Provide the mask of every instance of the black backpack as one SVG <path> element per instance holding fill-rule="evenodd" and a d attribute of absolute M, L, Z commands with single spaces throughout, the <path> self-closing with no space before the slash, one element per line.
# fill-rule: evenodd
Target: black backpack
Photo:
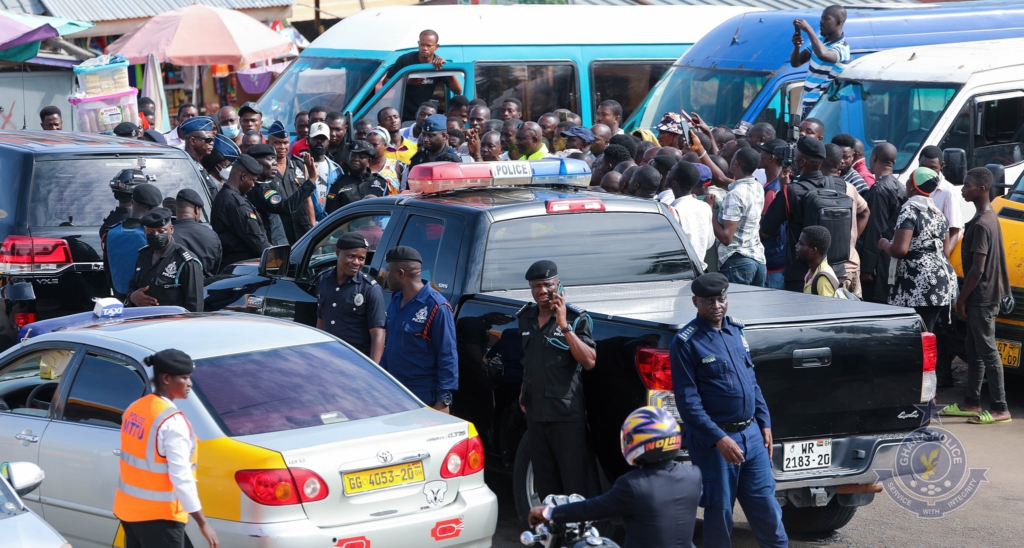
<path fill-rule="evenodd" d="M 853 222 L 852 210 L 854 202 L 845 192 L 846 181 L 832 177 L 826 177 L 826 187 L 818 187 L 808 182 L 795 182 L 808 190 L 801 202 L 801 210 L 797 212 L 802 227 L 817 225 L 825 227 L 830 232 L 831 242 L 827 255 L 828 264 L 839 264 L 849 260 Z"/>

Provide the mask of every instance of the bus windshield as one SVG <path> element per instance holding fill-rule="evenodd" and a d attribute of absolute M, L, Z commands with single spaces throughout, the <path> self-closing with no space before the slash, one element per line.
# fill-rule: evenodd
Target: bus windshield
<path fill-rule="evenodd" d="M 820 100 L 811 112 L 810 117 L 818 118 L 824 123 L 826 130 L 825 141 L 829 142 L 836 133 L 847 133 L 862 141 L 865 149 L 865 157 L 869 158 L 873 147 L 884 142 L 892 143 L 897 149 L 897 157 L 894 166 L 894 172 L 899 173 L 907 168 L 932 131 L 936 123 L 958 90 L 959 85 L 944 83 L 839 80 L 834 83 L 824 99 Z"/>
<path fill-rule="evenodd" d="M 709 126 L 722 125 L 732 127 L 741 120 L 744 113 L 769 79 L 770 72 L 732 71 L 709 69 L 700 69 L 674 65 L 652 90 L 644 109 L 636 114 L 640 119 L 627 124 L 631 128 L 652 128 L 659 123 L 664 114 L 670 112 L 677 113 L 684 109 L 688 112 L 697 112 Z"/>
<path fill-rule="evenodd" d="M 319 105 L 330 111 L 344 112 L 348 102 L 358 93 L 381 64 L 381 60 L 373 59 L 301 57 L 292 63 L 260 101 L 266 128 L 274 120 L 282 121 L 290 132 L 294 132 L 294 118 L 297 113 Z"/>

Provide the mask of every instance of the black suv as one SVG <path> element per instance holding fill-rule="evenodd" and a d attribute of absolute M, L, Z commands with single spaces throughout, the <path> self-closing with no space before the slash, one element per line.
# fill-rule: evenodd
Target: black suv
<path fill-rule="evenodd" d="M 142 141 L 80 133 L 43 131 L 1 131 L 0 137 L 0 285 L 6 289 L 0 310 L 0 351 L 16 343 L 19 328 L 34 321 L 91 310 L 94 297 L 110 297 L 111 293 L 103 268 L 99 229 L 103 219 L 117 205 L 109 185 L 110 180 L 122 169 L 140 168 L 166 196 L 175 196 L 179 189 L 190 188 L 199 192 L 206 202 L 203 212 L 209 211 L 210 197 L 193 162 L 182 150 Z M 26 291 L 23 282 L 32 283 L 34 298 Z M 8 291 L 17 286 L 21 291 Z"/>

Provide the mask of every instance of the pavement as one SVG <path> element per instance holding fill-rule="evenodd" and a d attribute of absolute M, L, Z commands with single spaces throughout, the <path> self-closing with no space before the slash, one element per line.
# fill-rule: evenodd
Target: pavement
<path fill-rule="evenodd" d="M 791 537 L 790 546 L 795 547 L 877 548 L 886 547 L 913 548 L 961 547 L 976 546 L 1018 548 L 1024 545 L 1024 521 L 1020 518 L 1024 503 L 1024 464 L 1024 372 L 1006 374 L 1006 391 L 1011 413 L 1015 418 L 1011 423 L 981 426 L 967 424 L 965 418 L 943 418 L 940 426 L 953 434 L 963 445 L 968 468 L 987 469 L 987 483 L 982 483 L 972 497 L 959 508 L 938 518 L 924 519 L 898 505 L 885 493 L 878 493 L 871 504 L 861 508 L 846 527 L 824 537 Z M 497 548 L 521 546 L 517 537 L 524 529 L 516 518 L 512 500 L 510 477 L 488 477 L 488 483 L 499 497 L 499 521 L 492 545 Z M 734 548 L 753 548 L 757 545 L 740 507 L 736 505 L 733 539 Z M 965 365 L 959 362 L 956 372 L 957 386 L 938 390 L 939 404 L 963 402 Z M 699 522 L 694 544 L 702 548 Z M 983 407 L 988 405 L 987 385 L 982 390 Z"/>

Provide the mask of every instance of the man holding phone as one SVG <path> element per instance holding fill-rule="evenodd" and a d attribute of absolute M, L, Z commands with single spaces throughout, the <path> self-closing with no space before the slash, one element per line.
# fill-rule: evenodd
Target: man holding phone
<path fill-rule="evenodd" d="M 567 303 L 555 263 L 548 260 L 540 260 L 530 266 L 525 276 L 536 304 L 527 304 L 517 313 L 524 352 L 524 377 L 519 405 L 526 415 L 529 440 L 536 490 L 542 500 L 549 494 L 580 494 L 589 498 L 596 494 L 598 483 L 590 446 L 581 376 L 581 370 L 592 370 L 596 363 L 596 344 L 592 337 L 592 321 L 585 311 Z"/>

